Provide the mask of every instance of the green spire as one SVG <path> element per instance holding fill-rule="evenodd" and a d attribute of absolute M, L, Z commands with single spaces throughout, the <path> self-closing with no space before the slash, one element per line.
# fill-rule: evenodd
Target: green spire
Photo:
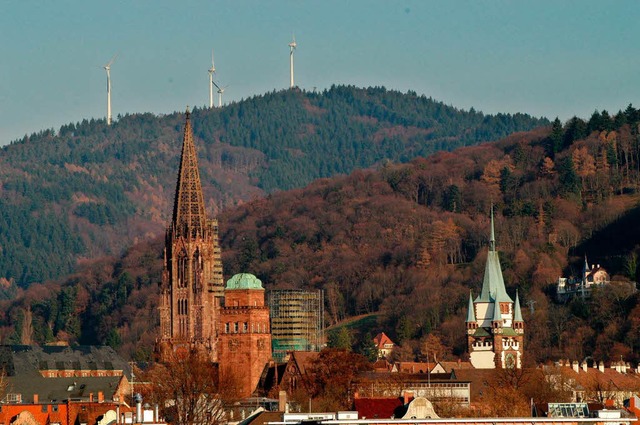
<path fill-rule="evenodd" d="M 496 322 L 497 321 L 502 321 L 502 315 L 500 309 L 500 304 L 499 302 L 495 302 L 494 304 L 494 308 L 492 321 Z"/>
<path fill-rule="evenodd" d="M 489 250 L 491 251 L 495 251 L 495 235 L 494 222 L 493 209 L 493 205 L 491 206 L 490 215 L 490 221 L 491 225 L 489 246 Z"/>
<path fill-rule="evenodd" d="M 493 215 L 493 207 L 491 213 L 491 231 L 490 235 L 489 248 L 481 292 L 475 302 L 513 302 L 506 292 L 505 286 L 498 254 L 495 248 L 495 235 Z"/>
<path fill-rule="evenodd" d="M 518 292 L 518 290 L 516 290 L 516 298 L 514 310 L 514 316 L 513 321 L 516 322 L 523 322 L 523 321 L 520 304 Z"/>
<path fill-rule="evenodd" d="M 474 307 L 471 290 L 470 293 L 468 307 L 468 312 L 467 316 L 466 323 L 471 323 L 476 322 L 476 318 L 474 308 Z"/>

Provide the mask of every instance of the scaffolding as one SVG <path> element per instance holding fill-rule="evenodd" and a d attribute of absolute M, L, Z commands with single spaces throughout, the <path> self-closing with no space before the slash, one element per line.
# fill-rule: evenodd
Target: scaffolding
<path fill-rule="evenodd" d="M 270 310 L 270 319 L 272 339 L 272 348 L 274 360 L 279 363 L 285 362 L 289 351 L 320 351 L 324 340 L 324 294 L 322 290 L 313 291 L 295 290 L 270 290 L 267 295 L 268 303 Z"/>

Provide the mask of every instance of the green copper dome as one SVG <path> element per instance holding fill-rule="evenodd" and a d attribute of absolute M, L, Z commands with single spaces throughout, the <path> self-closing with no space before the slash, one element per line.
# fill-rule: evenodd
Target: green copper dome
<path fill-rule="evenodd" d="M 227 282 L 226 289 L 263 289 L 261 280 L 252 274 L 248 273 L 241 273 L 233 276 Z"/>

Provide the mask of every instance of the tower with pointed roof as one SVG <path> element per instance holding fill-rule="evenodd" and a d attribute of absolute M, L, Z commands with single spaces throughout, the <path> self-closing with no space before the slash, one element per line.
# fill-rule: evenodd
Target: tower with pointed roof
<path fill-rule="evenodd" d="M 510 298 L 506 291 L 498 254 L 496 250 L 493 211 L 491 211 L 491 230 L 489 246 L 481 292 L 474 301 L 470 294 L 466 324 L 470 361 L 475 368 L 485 369 L 494 368 L 521 368 L 523 360 L 524 327 L 518 294 L 515 302 Z"/>
<path fill-rule="evenodd" d="M 211 361 L 217 361 L 217 328 L 224 287 L 217 220 L 208 218 L 206 213 L 200 178 L 196 151 L 190 119 L 190 113 L 187 111 L 172 219 L 166 231 L 163 270 L 159 311 L 160 315 L 160 331 L 157 348 L 160 359 L 165 360 L 174 352 L 181 350 L 197 350 L 207 354 Z"/>

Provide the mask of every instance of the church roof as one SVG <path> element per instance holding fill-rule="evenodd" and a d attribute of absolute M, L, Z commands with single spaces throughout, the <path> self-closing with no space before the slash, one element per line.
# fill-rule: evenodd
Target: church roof
<path fill-rule="evenodd" d="M 493 306 L 494 310 L 493 311 L 493 316 L 492 321 L 501 321 L 502 319 L 501 308 L 499 303 L 497 301 Z"/>
<path fill-rule="evenodd" d="M 476 329 L 473 335 L 473 336 L 478 337 L 488 337 L 492 335 L 484 328 L 480 327 Z"/>
<path fill-rule="evenodd" d="M 264 289 L 261 280 L 252 274 L 248 273 L 241 273 L 233 276 L 227 281 L 227 285 L 225 289 L 229 290 L 230 289 Z"/>
<path fill-rule="evenodd" d="M 172 224 L 175 230 L 175 236 L 181 236 L 189 239 L 194 237 L 199 234 L 202 235 L 206 224 L 206 215 L 199 173 L 196 150 L 193 139 L 193 133 L 190 120 L 190 114 L 187 109 L 183 139 L 183 143 L 176 191 L 174 205 Z"/>
<path fill-rule="evenodd" d="M 469 323 L 476 322 L 475 312 L 474 307 L 472 296 L 470 291 L 469 299 L 468 310 L 466 322 Z"/>
<path fill-rule="evenodd" d="M 514 310 L 514 316 L 513 320 L 516 322 L 523 322 L 523 321 L 520 304 L 519 297 L 518 293 L 516 291 L 516 298 Z"/>
<path fill-rule="evenodd" d="M 506 292 L 505 286 L 498 254 L 495 248 L 495 236 L 493 214 L 493 209 L 491 212 L 491 233 L 486 265 L 481 293 L 475 301 L 478 302 L 513 302 Z"/>
<path fill-rule="evenodd" d="M 512 328 L 508 327 L 502 329 L 502 335 L 505 336 L 516 336 L 518 335 L 516 331 Z"/>

